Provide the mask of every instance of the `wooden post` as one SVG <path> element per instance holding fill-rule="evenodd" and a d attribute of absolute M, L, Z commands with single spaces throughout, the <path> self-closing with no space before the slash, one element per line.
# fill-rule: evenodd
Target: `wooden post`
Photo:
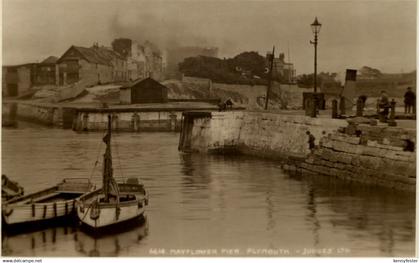
<path fill-rule="evenodd" d="M 82 126 L 82 130 L 84 131 L 88 131 L 88 121 L 89 117 L 88 113 L 84 113 L 83 115 Z"/>
<path fill-rule="evenodd" d="M 169 115 L 170 119 L 170 129 L 171 131 L 175 131 L 176 129 L 176 121 L 177 117 L 176 114 L 172 113 Z"/>
<path fill-rule="evenodd" d="M 275 46 L 273 46 L 273 50 L 272 53 L 270 57 L 270 66 L 268 78 L 268 83 L 266 97 L 265 106 L 265 110 L 269 109 L 268 108 L 269 98 L 271 90 L 271 82 L 273 66 L 274 62 L 274 58 Z"/>
<path fill-rule="evenodd" d="M 32 206 L 32 217 L 35 217 L 35 205 L 33 202 L 31 208 Z"/>
<path fill-rule="evenodd" d="M 139 131 L 140 117 L 137 112 L 135 112 L 132 117 L 133 127 L 133 131 L 137 132 Z"/>
<path fill-rule="evenodd" d="M 333 119 L 337 119 L 338 117 L 338 103 L 336 99 L 332 100 L 332 117 Z"/>
<path fill-rule="evenodd" d="M 43 210 L 43 217 L 45 220 L 46 217 L 47 205 L 44 205 Z"/>
<path fill-rule="evenodd" d="M 57 205 L 55 202 L 53 205 L 54 215 L 54 217 L 57 217 Z"/>

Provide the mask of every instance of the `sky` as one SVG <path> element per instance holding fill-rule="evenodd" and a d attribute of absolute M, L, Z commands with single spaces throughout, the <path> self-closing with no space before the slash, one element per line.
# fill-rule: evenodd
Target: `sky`
<path fill-rule="evenodd" d="M 2 53 L 3 65 L 8 65 L 41 61 L 50 55 L 61 56 L 71 45 L 90 46 L 95 42 L 108 47 L 114 38 L 127 37 L 140 42 L 147 40 L 154 42 L 162 49 L 175 46 L 214 46 L 219 48 L 219 57 L 232 57 L 244 51 L 256 51 L 263 55 L 275 46 L 277 56 L 280 51 L 294 64 L 298 75 L 313 72 L 314 47 L 309 42 L 314 39 L 310 26 L 316 16 L 322 25 L 318 45 L 318 72 L 341 72 L 348 68 L 360 69 L 363 65 L 377 68 L 384 72 L 396 73 L 409 72 L 416 69 L 417 7 L 415 0 L 334 0 L 324 1 L 312 0 L 306 1 L 256 0 L 252 1 L 226 0 L 199 1 L 157 0 L 150 1 L 134 0 L 3 0 L 2 19 Z"/>

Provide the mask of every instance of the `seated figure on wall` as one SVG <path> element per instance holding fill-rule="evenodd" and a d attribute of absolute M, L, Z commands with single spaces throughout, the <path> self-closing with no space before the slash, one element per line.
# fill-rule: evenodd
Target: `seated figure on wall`
<path fill-rule="evenodd" d="M 379 116 L 381 122 L 386 122 L 388 118 L 389 112 L 389 110 L 391 106 L 386 92 L 385 91 L 381 91 L 381 95 L 379 99 L 378 100 L 378 104 L 377 104 Z"/>

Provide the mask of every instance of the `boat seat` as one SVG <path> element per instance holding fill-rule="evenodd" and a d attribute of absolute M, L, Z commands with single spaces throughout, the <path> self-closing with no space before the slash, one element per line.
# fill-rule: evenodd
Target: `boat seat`
<path fill-rule="evenodd" d="M 28 200 L 25 200 L 25 202 L 23 202 L 28 204 L 31 203 L 38 203 L 44 200 L 50 199 L 50 198 L 58 196 L 61 193 L 57 192 L 52 193 L 47 195 L 41 196 L 40 197 Z"/>

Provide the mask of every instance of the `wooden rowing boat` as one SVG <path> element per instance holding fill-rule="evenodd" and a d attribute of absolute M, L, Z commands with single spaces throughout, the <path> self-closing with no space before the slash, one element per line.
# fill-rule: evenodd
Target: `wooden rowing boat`
<path fill-rule="evenodd" d="M 77 214 L 80 221 L 85 225 L 93 229 L 99 229 L 115 225 L 142 216 L 145 210 L 145 206 L 148 205 L 148 199 L 146 191 L 143 185 L 139 183 L 136 178 L 129 178 L 126 182 L 118 183 L 114 179 L 113 174 L 111 150 L 111 128 L 112 118 L 109 114 L 108 119 L 108 130 L 103 140 L 106 145 L 106 150 L 104 155 L 103 168 L 103 176 L 102 188 L 86 194 L 80 197 L 77 202 Z"/>
<path fill-rule="evenodd" d="M 61 218 L 74 214 L 76 206 L 76 199 L 92 189 L 92 185 L 89 180 L 77 178 L 67 178 L 58 184 L 52 187 L 30 194 L 15 198 L 2 204 L 2 212 L 3 222 L 8 225 L 12 225 L 24 223 L 29 223 Z"/>

